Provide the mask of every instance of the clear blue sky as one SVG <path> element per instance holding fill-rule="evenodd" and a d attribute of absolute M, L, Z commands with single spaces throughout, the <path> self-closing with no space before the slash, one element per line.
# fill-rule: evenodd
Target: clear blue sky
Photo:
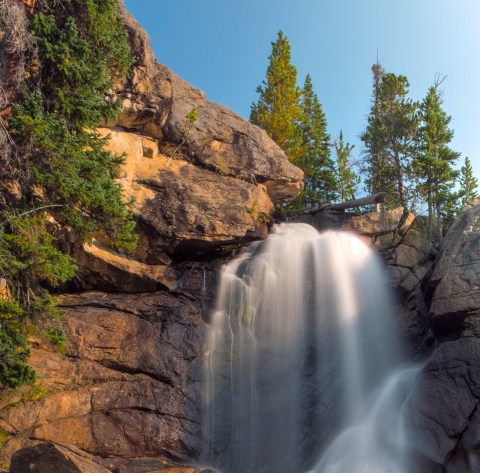
<path fill-rule="evenodd" d="M 453 116 L 452 126 L 455 131 L 453 148 L 472 160 L 476 176 L 480 178 L 480 0 L 201 0 L 126 0 L 126 6 L 150 35 L 153 49 L 159 61 L 190 82 L 205 91 L 209 99 L 226 105 L 248 119 L 251 103 L 257 99 L 256 88 L 264 79 L 272 42 L 281 28 L 292 45 L 292 63 L 297 67 L 299 84 L 303 85 L 305 74 L 311 74 L 315 90 L 325 110 L 330 134 L 335 138 L 341 128 L 345 139 L 356 145 L 355 156 L 361 152 L 361 143 L 358 137 L 365 127 L 370 104 L 371 84 L 371 66 L 376 58 L 377 46 L 382 65 L 389 72 L 407 75 L 411 85 L 411 97 L 416 100 L 422 99 L 437 72 L 448 77 L 443 84 L 446 111 Z"/>

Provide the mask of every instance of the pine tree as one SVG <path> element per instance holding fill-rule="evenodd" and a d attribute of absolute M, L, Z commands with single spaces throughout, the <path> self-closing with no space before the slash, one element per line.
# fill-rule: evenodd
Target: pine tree
<path fill-rule="evenodd" d="M 338 190 L 341 196 L 342 202 L 355 198 L 355 194 L 360 180 L 359 176 L 353 171 L 352 166 L 351 153 L 354 147 L 355 146 L 344 142 L 342 129 L 338 138 L 335 142 L 334 145 L 336 152 L 338 171 Z"/>
<path fill-rule="evenodd" d="M 373 88 L 372 105 L 368 121 L 367 129 L 361 137 L 364 142 L 365 162 L 365 173 L 366 171 L 365 183 L 366 191 L 370 194 L 374 194 L 378 192 L 385 192 L 387 195 L 387 200 L 393 200 L 396 205 L 395 191 L 396 187 L 395 182 L 394 170 L 382 145 L 378 131 L 378 125 L 380 106 L 380 87 L 382 79 L 385 74 L 384 68 L 377 61 L 371 68 L 373 75 Z"/>
<path fill-rule="evenodd" d="M 287 37 L 280 31 L 276 40 L 272 45 L 272 52 L 269 58 L 269 64 L 265 79 L 256 91 L 260 96 L 257 103 L 251 105 L 250 122 L 264 129 L 268 134 L 280 147 L 291 161 L 294 161 L 305 152 L 302 139 L 302 131 L 299 126 L 302 116 L 302 110 L 300 102 L 302 93 L 297 84 L 297 70 L 291 63 L 291 48 Z"/>
<path fill-rule="evenodd" d="M 50 326 L 59 323 L 59 313 L 49 289 L 57 287 L 74 276 L 77 267 L 72 257 L 62 252 L 53 232 L 59 224 L 76 233 L 80 243 L 90 240 L 98 231 L 118 248 L 133 249 L 137 237 L 132 233 L 135 222 L 123 197 L 122 188 L 115 180 L 119 165 L 124 159 L 104 149 L 108 139 L 102 137 L 95 131 L 101 120 L 115 115 L 120 106 L 106 99 L 116 83 L 124 81 L 133 60 L 124 23 L 119 13 L 117 0 L 63 0 L 59 2 L 40 0 L 35 5 L 36 13 L 28 25 L 28 36 L 31 41 L 30 59 L 35 58 L 27 63 L 7 127 L 1 127 L 6 138 L 0 158 L 0 277 L 7 282 L 8 300 L 0 300 L 0 391 L 33 381 L 36 375 L 26 364 L 29 354 L 25 328 L 32 329 L 40 318 L 50 341 L 60 342 L 66 338 L 59 327 Z"/>
<path fill-rule="evenodd" d="M 442 109 L 443 100 L 442 94 L 439 90 L 440 80 L 435 83 L 429 90 L 421 105 L 421 115 L 422 119 L 420 152 L 414 160 L 414 171 L 419 182 L 418 189 L 425 199 L 428 207 L 428 217 L 429 229 L 433 228 L 433 216 L 435 212 L 439 237 L 441 238 L 443 231 L 443 216 L 451 206 L 451 202 L 456 200 L 457 196 L 452 190 L 459 173 L 453 167 L 460 155 L 449 148 L 449 144 L 453 138 L 453 131 L 449 127 L 452 118 Z"/>
<path fill-rule="evenodd" d="M 322 202 L 333 201 L 337 197 L 335 167 L 331 155 L 331 148 L 330 137 L 327 131 L 327 121 L 321 105 L 314 91 L 310 75 L 306 75 L 301 102 L 303 115 L 300 125 L 302 132 L 305 151 L 294 163 L 304 171 L 305 176 L 304 181 L 305 186 L 300 196 L 290 205 L 294 208 L 312 207 Z"/>
<path fill-rule="evenodd" d="M 462 166 L 460 173 L 459 183 L 460 185 L 459 196 L 461 200 L 461 204 L 462 208 L 471 203 L 474 199 L 478 198 L 478 187 L 479 183 L 477 178 L 474 177 L 470 159 L 466 156 L 464 166 Z"/>
<path fill-rule="evenodd" d="M 411 162 L 417 151 L 419 123 L 418 104 L 407 97 L 409 86 L 408 80 L 405 76 L 382 72 L 381 76 L 376 84 L 375 99 L 368 121 L 368 125 L 361 138 L 365 145 L 367 166 L 369 173 L 371 191 L 385 191 L 387 195 L 387 204 L 391 207 L 399 204 L 407 211 L 410 197 L 408 193 L 411 176 L 410 170 Z M 383 189 L 377 186 L 384 185 Z"/>

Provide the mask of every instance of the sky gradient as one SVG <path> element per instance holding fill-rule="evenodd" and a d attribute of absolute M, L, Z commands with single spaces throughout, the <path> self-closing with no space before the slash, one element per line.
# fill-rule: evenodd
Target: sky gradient
<path fill-rule="evenodd" d="M 480 0 L 406 0 L 400 1 L 384 0 L 126 0 L 126 7 L 149 33 L 157 59 L 194 85 L 205 91 L 209 99 L 224 104 L 244 117 L 249 117 L 251 103 L 257 100 L 256 88 L 265 77 L 271 45 L 280 29 L 286 34 L 292 46 L 292 62 L 297 68 L 299 85 L 303 85 L 305 75 L 310 72 L 315 90 L 327 116 L 329 134 L 335 139 L 342 128 L 345 139 L 356 146 L 353 152 L 355 159 L 360 155 L 362 145 L 358 137 L 364 129 L 370 106 L 371 88 L 371 65 L 375 62 L 378 47 L 380 61 L 386 71 L 406 75 L 409 80 L 412 100 L 422 100 L 437 73 L 447 77 L 443 84 L 445 110 L 453 117 L 452 126 L 456 133 L 451 147 L 463 154 L 458 163 L 463 164 L 464 156 L 470 156 L 476 176 L 480 176 Z"/>

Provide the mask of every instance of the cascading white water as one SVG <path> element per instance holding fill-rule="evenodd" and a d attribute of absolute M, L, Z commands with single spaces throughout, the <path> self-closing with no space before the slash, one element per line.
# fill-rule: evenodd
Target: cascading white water
<path fill-rule="evenodd" d="M 321 234 L 306 224 L 281 224 L 266 242 L 254 244 L 223 269 L 216 306 L 209 331 L 208 348 L 205 364 L 206 389 L 205 402 L 205 449 L 202 462 L 224 473 L 298 473 L 308 471 L 319 473 L 408 473 L 404 466 L 405 450 L 405 430 L 398 418 L 415 370 L 399 371 L 393 378 L 389 378 L 399 364 L 399 353 L 393 332 L 390 301 L 381 262 L 375 253 L 357 237 L 349 233 L 329 232 Z"/>

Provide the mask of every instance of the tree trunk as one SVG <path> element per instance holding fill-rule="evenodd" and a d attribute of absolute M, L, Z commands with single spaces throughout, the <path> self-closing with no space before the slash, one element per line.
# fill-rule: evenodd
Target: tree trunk
<path fill-rule="evenodd" d="M 429 237 L 431 241 L 432 239 L 433 227 L 433 217 L 432 196 L 432 185 L 429 181 L 428 188 L 427 202 L 428 206 L 428 221 Z"/>
<path fill-rule="evenodd" d="M 357 207 L 375 204 L 385 203 L 385 192 L 378 192 L 378 193 L 362 198 L 350 200 L 345 202 L 340 203 L 331 205 L 328 209 L 337 210 L 344 210 Z"/>
<path fill-rule="evenodd" d="M 443 242 L 443 223 L 440 210 L 440 207 L 437 203 L 436 210 L 437 217 L 438 235 L 438 242 L 440 248 Z"/>
<path fill-rule="evenodd" d="M 400 157 L 396 151 L 395 156 L 395 162 L 397 173 L 397 181 L 400 204 L 404 209 L 406 212 L 407 210 L 407 205 L 406 192 L 403 178 L 403 174 L 400 159 Z"/>

